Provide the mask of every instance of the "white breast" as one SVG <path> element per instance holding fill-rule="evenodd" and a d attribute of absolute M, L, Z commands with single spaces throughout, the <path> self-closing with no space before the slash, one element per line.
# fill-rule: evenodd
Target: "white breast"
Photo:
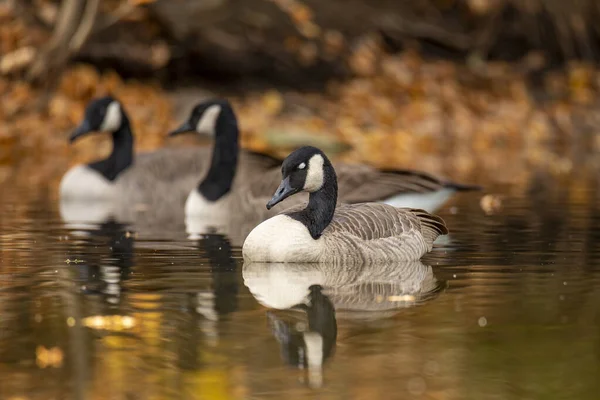
<path fill-rule="evenodd" d="M 115 209 L 114 201 L 106 200 L 95 200 L 91 201 L 87 199 L 60 199 L 59 206 L 59 210 L 61 218 L 68 228 L 73 229 L 95 229 L 97 225 L 105 222 L 114 217 Z"/>
<path fill-rule="evenodd" d="M 185 211 L 186 232 L 194 237 L 197 235 L 216 232 L 222 233 L 221 229 L 226 225 L 231 211 L 227 205 L 228 201 L 228 195 L 227 195 L 215 202 L 209 201 L 195 189 L 193 189 L 186 200 Z"/>
<path fill-rule="evenodd" d="M 271 218 L 263 222 L 254 228 L 245 240 L 242 251 L 244 259 L 248 261 L 277 262 L 319 262 L 322 251 L 323 244 L 322 239 L 314 240 L 311 236 L 308 230 L 301 222 L 297 221 L 290 217 L 282 214 Z"/>
<path fill-rule="evenodd" d="M 64 176 L 60 184 L 59 191 L 61 199 L 68 199 L 72 198 L 83 199 L 110 199 L 114 197 L 115 193 L 114 183 L 105 178 L 99 173 L 90 168 L 86 165 L 80 165 L 70 169 Z"/>

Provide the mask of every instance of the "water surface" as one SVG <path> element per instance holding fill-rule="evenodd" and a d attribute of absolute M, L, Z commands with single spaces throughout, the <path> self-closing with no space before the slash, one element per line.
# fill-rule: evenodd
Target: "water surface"
<path fill-rule="evenodd" d="M 501 208 L 487 215 L 481 208 L 479 194 L 457 196 L 440 211 L 452 234 L 419 264 L 359 271 L 243 265 L 239 248 L 232 247 L 226 237 L 213 234 L 194 241 L 178 235 L 172 239 L 142 240 L 126 226 L 113 222 L 73 229 L 61 223 L 56 202 L 46 193 L 0 187 L 0 398 L 7 399 L 372 399 L 597 399 L 600 388 L 600 215 L 597 183 L 593 174 L 559 180 L 543 175 L 533 178 L 527 190 L 496 186 L 487 189 L 504 195 Z"/>

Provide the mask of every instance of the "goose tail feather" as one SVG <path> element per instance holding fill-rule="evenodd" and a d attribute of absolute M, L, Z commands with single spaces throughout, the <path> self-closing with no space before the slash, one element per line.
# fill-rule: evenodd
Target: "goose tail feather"
<path fill-rule="evenodd" d="M 438 236 L 445 235 L 449 233 L 449 231 L 443 219 L 437 215 L 431 214 L 421 209 L 411 209 L 411 212 L 417 216 L 421 224 L 422 228 L 422 232 L 423 236 L 431 246 Z"/>

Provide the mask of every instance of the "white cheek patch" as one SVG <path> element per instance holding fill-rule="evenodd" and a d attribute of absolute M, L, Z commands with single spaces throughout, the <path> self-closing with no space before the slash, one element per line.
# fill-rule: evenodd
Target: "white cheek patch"
<path fill-rule="evenodd" d="M 116 101 L 112 101 L 108 106 L 104 118 L 100 127 L 100 131 L 107 131 L 112 132 L 116 131 L 120 128 L 122 121 L 122 114 L 120 104 Z"/>
<path fill-rule="evenodd" d="M 314 192 L 318 190 L 323 186 L 324 180 L 324 173 L 323 169 L 324 161 L 323 157 L 319 153 L 311 157 L 308 164 L 308 168 L 305 183 L 303 189 L 309 192 Z"/>
<path fill-rule="evenodd" d="M 213 136 L 215 135 L 216 122 L 219 115 L 221 111 L 221 106 L 216 104 L 207 108 L 198 122 L 196 128 L 197 133 L 201 134 L 205 134 Z"/>

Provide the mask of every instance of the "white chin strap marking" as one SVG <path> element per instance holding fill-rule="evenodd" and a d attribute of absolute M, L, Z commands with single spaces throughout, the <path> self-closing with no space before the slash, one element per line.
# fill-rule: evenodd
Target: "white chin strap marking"
<path fill-rule="evenodd" d="M 106 131 L 113 132 L 118 130 L 121 125 L 122 121 L 122 114 L 120 104 L 116 101 L 112 101 L 108 106 L 104 118 L 100 127 L 100 131 Z"/>
<path fill-rule="evenodd" d="M 205 134 L 213 136 L 215 135 L 216 122 L 219 115 L 221 111 L 221 106 L 216 104 L 215 104 L 208 107 L 204 112 L 202 116 L 198 122 L 196 128 L 197 133 L 201 134 Z"/>
<path fill-rule="evenodd" d="M 308 166 L 306 178 L 303 190 L 310 192 L 314 192 L 318 190 L 323 186 L 324 180 L 324 173 L 323 169 L 324 161 L 323 157 L 319 153 L 311 157 L 308 163 Z"/>

